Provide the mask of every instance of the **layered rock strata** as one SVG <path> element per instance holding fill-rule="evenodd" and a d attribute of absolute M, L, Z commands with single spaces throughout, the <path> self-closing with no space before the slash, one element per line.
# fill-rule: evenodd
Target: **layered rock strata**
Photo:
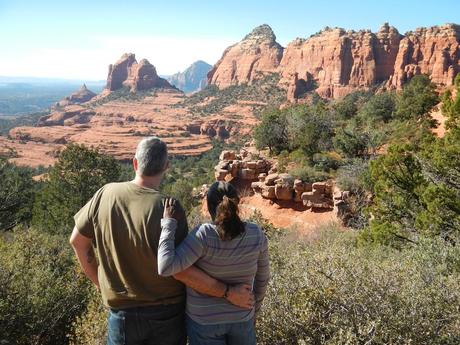
<path fill-rule="evenodd" d="M 267 73 L 279 73 L 280 77 L 279 85 L 287 90 L 287 98 L 292 101 L 302 97 L 306 92 L 314 90 L 324 98 L 339 98 L 353 91 L 361 89 L 365 90 L 378 85 L 383 85 L 398 89 L 413 76 L 417 74 L 428 74 L 433 82 L 441 86 L 452 85 L 454 77 L 460 70 L 460 25 L 452 24 L 423 28 L 401 35 L 397 29 L 385 23 L 376 34 L 368 30 L 355 31 L 338 28 L 326 28 L 307 39 L 295 39 L 284 49 L 276 42 L 276 38 L 269 26 L 265 25 L 257 28 L 241 41 L 227 49 L 208 75 L 208 82 L 222 88 L 243 83 L 250 83 Z"/>

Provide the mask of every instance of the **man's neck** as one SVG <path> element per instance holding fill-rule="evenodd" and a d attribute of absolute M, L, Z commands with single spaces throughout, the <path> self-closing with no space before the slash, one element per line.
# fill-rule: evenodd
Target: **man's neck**
<path fill-rule="evenodd" d="M 144 176 L 136 175 L 132 182 L 141 187 L 152 189 L 158 189 L 161 183 L 161 176 Z"/>

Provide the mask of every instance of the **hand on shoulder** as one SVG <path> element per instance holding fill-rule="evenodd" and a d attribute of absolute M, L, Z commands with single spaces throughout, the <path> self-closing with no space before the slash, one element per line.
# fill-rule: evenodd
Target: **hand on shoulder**
<path fill-rule="evenodd" d="M 182 219 L 185 215 L 185 213 L 182 207 L 179 202 L 175 199 L 170 197 L 164 199 L 163 204 L 164 202 L 164 207 L 163 218 L 173 218 L 177 220 L 178 220 Z"/>

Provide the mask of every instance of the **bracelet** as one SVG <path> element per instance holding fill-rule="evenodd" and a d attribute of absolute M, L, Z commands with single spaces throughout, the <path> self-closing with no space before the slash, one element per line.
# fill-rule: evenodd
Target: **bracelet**
<path fill-rule="evenodd" d="M 226 286 L 226 289 L 224 293 L 223 298 L 226 299 L 228 298 L 228 294 L 230 289 L 230 285 L 228 283 Z"/>

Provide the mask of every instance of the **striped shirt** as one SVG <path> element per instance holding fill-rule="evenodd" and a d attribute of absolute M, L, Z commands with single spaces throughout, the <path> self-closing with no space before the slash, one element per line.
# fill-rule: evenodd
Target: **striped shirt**
<path fill-rule="evenodd" d="M 201 294 L 187 286 L 187 303 L 186 312 L 193 320 L 201 324 L 218 324 L 249 321 L 259 309 L 266 292 L 269 277 L 269 264 L 267 239 L 264 233 L 255 223 L 245 223 L 245 232 L 232 240 L 226 241 L 221 240 L 214 224 L 204 224 L 191 231 L 181 244 L 175 249 L 174 239 L 177 223 L 174 218 L 161 219 L 162 230 L 158 250 L 158 273 L 163 276 L 169 276 L 182 271 L 194 264 L 211 276 L 227 284 L 235 284 L 244 283 L 252 285 L 256 300 L 255 310 L 244 309 L 231 304 L 225 299 Z"/>

